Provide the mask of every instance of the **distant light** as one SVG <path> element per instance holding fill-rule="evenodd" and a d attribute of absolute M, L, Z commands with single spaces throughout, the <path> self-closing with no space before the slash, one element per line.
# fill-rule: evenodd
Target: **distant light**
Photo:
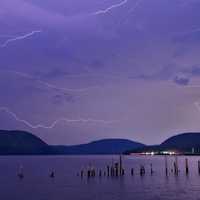
<path fill-rule="evenodd" d="M 151 151 L 153 152 L 142 152 L 141 155 L 147 155 L 152 156 L 161 154 L 162 155 L 174 155 L 177 153 L 173 151 L 165 151 L 159 152 L 155 152 Z"/>
<path fill-rule="evenodd" d="M 151 152 L 152 157 L 155 153 L 153 152 Z"/>
<path fill-rule="evenodd" d="M 175 152 L 171 151 L 164 151 L 160 153 L 163 153 L 161 154 L 168 155 L 175 155 Z"/>
<path fill-rule="evenodd" d="M 142 155 L 151 155 L 152 156 L 156 154 L 156 152 L 143 152 Z"/>

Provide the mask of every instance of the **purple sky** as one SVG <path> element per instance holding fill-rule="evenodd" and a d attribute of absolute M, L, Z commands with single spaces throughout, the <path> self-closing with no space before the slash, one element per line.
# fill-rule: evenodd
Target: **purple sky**
<path fill-rule="evenodd" d="M 0 7 L 0 108 L 0 129 L 19 129 L 26 130 L 38 135 L 47 142 L 53 144 L 75 144 L 103 138 L 126 138 L 150 144 L 159 143 L 175 133 L 189 131 L 200 131 L 200 11 L 200 0 L 74 0 L 0 0 Z"/>

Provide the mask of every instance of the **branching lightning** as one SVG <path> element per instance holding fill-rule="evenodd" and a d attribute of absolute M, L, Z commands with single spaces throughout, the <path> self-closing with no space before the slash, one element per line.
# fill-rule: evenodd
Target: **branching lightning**
<path fill-rule="evenodd" d="M 131 13 L 135 11 L 135 10 L 140 4 L 143 0 L 138 0 L 134 6 L 130 9 L 129 13 Z"/>
<path fill-rule="evenodd" d="M 184 88 L 200 88 L 200 85 L 186 85 L 188 86 L 184 86 Z"/>
<path fill-rule="evenodd" d="M 17 36 L 11 35 L 0 35 L 0 38 L 12 38 Z"/>
<path fill-rule="evenodd" d="M 97 12 L 92 13 L 92 15 L 96 15 L 105 14 L 111 11 L 111 10 L 122 6 L 128 2 L 128 0 L 123 0 L 123 1 L 117 4 L 112 5 L 109 7 L 103 10 L 95 11 Z"/>
<path fill-rule="evenodd" d="M 129 11 L 128 11 L 126 16 L 120 21 L 119 25 L 121 25 L 121 23 L 125 23 L 128 19 L 129 15 L 135 12 L 135 11 L 141 3 L 143 0 L 138 0 L 132 8 L 131 7 Z"/>
<path fill-rule="evenodd" d="M 8 44 L 18 40 L 23 40 L 34 35 L 35 34 L 43 32 L 40 30 L 35 30 L 37 31 L 33 31 L 27 34 L 21 36 L 17 36 L 13 38 L 7 40 L 0 46 L 3 48 L 5 48 Z"/>
<path fill-rule="evenodd" d="M 118 122 L 115 120 L 111 121 L 101 120 L 93 119 L 87 118 L 89 119 L 85 119 L 79 118 L 81 119 L 75 119 L 61 118 L 56 120 L 51 124 L 50 125 L 38 124 L 35 125 L 28 121 L 20 118 L 15 113 L 11 111 L 6 107 L 0 107 L 0 111 L 1 111 L 5 112 L 11 116 L 17 121 L 24 124 L 25 125 L 32 129 L 37 129 L 41 128 L 46 129 L 53 129 L 57 124 L 62 122 L 67 123 L 98 123 L 109 124 Z"/>
<path fill-rule="evenodd" d="M 185 32 L 185 34 L 189 34 L 193 33 L 200 32 L 200 28 L 195 28 L 197 29 L 192 29 L 191 31 Z"/>
<path fill-rule="evenodd" d="M 85 92 L 91 89 L 96 89 L 101 87 L 97 86 L 93 86 L 85 88 L 78 89 L 74 89 L 68 88 L 59 87 L 55 85 L 44 81 L 25 73 L 11 70 L 3 70 L 10 73 L 13 73 L 19 76 L 30 79 L 39 83 L 39 84 L 43 85 L 48 88 L 51 89 L 60 91 L 71 92 Z"/>
<path fill-rule="evenodd" d="M 196 101 L 195 103 L 194 101 L 194 104 L 200 113 L 200 103 Z"/>
<path fill-rule="evenodd" d="M 182 36 L 186 36 L 191 34 L 200 32 L 200 27 L 196 27 L 198 28 L 194 28 L 187 31 L 177 32 L 173 33 L 173 35 Z"/>

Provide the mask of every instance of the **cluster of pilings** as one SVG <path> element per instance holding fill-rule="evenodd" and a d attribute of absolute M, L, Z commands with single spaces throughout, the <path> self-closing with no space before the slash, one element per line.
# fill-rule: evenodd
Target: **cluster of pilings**
<path fill-rule="evenodd" d="M 22 168 L 20 168 L 19 172 L 17 174 L 18 178 L 21 180 L 25 178 L 25 175 Z M 49 174 L 49 177 L 53 179 L 55 178 L 55 171 L 51 171 Z"/>
<path fill-rule="evenodd" d="M 119 159 L 119 161 L 117 162 L 112 162 L 112 164 L 111 165 L 107 165 L 103 168 L 105 169 L 98 169 L 94 167 L 90 164 L 86 169 L 81 169 L 81 171 L 76 174 L 82 178 L 85 177 L 89 178 L 96 177 L 100 177 L 104 176 L 109 177 L 122 177 L 126 174 L 125 173 L 129 174 L 129 172 L 131 176 L 134 176 L 135 172 L 135 169 L 133 168 L 130 169 L 130 172 L 125 171 L 124 167 L 123 166 L 122 156 L 120 154 Z M 144 176 L 146 172 L 145 166 L 144 165 L 140 165 L 139 172 L 140 176 Z M 150 172 L 152 176 L 153 172 L 153 166 L 154 165 L 150 164 Z"/>
<path fill-rule="evenodd" d="M 110 165 L 105 166 L 103 170 L 101 169 L 96 169 L 96 168 L 91 166 L 91 165 L 86 169 L 84 170 L 83 168 L 78 175 L 78 176 L 90 178 L 95 177 L 100 177 L 104 176 L 109 177 L 121 177 L 125 175 L 125 173 L 130 175 L 133 176 L 135 175 L 135 169 L 133 168 L 130 169 L 130 172 L 127 173 L 123 167 L 122 156 L 120 156 L 119 161 L 120 162 L 112 162 L 112 164 Z M 175 156 L 174 158 L 173 165 L 171 166 L 169 166 L 168 162 L 168 158 L 169 157 L 165 156 L 165 172 L 166 176 L 169 176 L 171 174 L 178 176 L 180 172 L 178 160 L 178 156 Z M 152 176 L 154 172 L 152 163 L 150 163 L 150 169 L 151 170 L 146 170 L 149 169 L 147 166 L 145 169 L 145 165 L 140 165 L 138 173 L 136 173 L 143 177 L 145 175 L 147 171 L 148 171 Z M 184 165 L 185 170 L 184 171 L 187 176 L 189 173 L 189 165 L 188 158 L 185 158 Z M 200 160 L 198 160 L 198 173 L 200 176 Z"/>
<path fill-rule="evenodd" d="M 175 160 L 173 162 L 173 167 L 171 169 L 171 173 L 174 173 L 174 175 L 178 176 L 179 172 L 180 172 L 178 162 L 178 158 L 179 157 L 175 156 Z M 165 173 L 167 177 L 169 174 L 168 158 L 166 155 L 165 158 Z M 187 175 L 189 172 L 188 160 L 186 157 L 185 162 L 185 169 Z"/>
<path fill-rule="evenodd" d="M 174 175 L 178 176 L 180 172 L 179 166 L 178 163 L 178 158 L 179 157 L 175 156 L 175 159 L 173 163 L 173 168 L 171 168 L 171 172 L 175 174 Z M 169 171 L 168 167 L 169 169 L 168 163 L 167 156 L 165 156 L 165 172 L 167 177 L 169 175 Z M 185 174 L 188 175 L 189 173 L 189 165 L 188 158 L 185 158 Z M 198 173 L 200 176 L 200 160 L 198 160 Z"/>
<path fill-rule="evenodd" d="M 107 165 L 104 169 L 97 169 L 91 165 L 86 169 L 84 170 L 83 168 L 77 175 L 82 177 L 86 176 L 88 178 L 97 177 L 95 176 L 103 177 L 101 176 L 113 177 L 117 177 L 124 176 L 125 174 L 125 169 L 123 167 L 122 157 L 120 154 L 119 161 L 117 162 L 112 162 L 112 164 L 111 165 Z"/>
<path fill-rule="evenodd" d="M 25 178 L 25 175 L 23 165 L 20 165 L 19 170 L 17 174 L 18 178 L 21 180 Z M 54 170 L 51 170 L 49 174 L 48 173 L 49 177 L 50 178 L 54 179 L 56 175 Z"/>
<path fill-rule="evenodd" d="M 140 174 L 139 172 L 140 176 L 144 176 L 146 172 L 145 166 L 144 165 L 140 165 L 140 172 L 139 170 Z M 154 172 L 152 162 L 150 165 L 150 173 L 152 176 Z M 131 171 L 131 175 L 133 175 L 133 170 L 134 170 L 132 167 Z"/>
<path fill-rule="evenodd" d="M 129 174 L 130 173 L 131 177 L 135 175 L 135 169 L 133 168 L 130 169 L 130 171 L 129 173 L 126 172 L 123 166 L 123 162 L 122 157 L 120 154 L 119 159 L 117 162 L 112 162 L 112 164 L 110 165 L 105 166 L 104 169 L 98 169 L 94 167 L 90 164 L 86 169 L 80 169 L 82 170 L 76 174 L 82 178 L 85 177 L 89 178 L 96 177 L 103 177 L 101 176 L 108 177 L 122 177 L 126 174 Z M 176 154 L 174 158 L 173 165 L 171 166 L 169 166 L 168 161 L 168 156 L 165 156 L 165 175 L 168 176 L 171 174 L 178 176 L 180 172 L 178 160 L 178 156 Z M 139 170 L 137 174 L 139 173 L 140 176 L 144 176 L 145 175 L 147 171 L 149 172 L 150 171 L 150 173 L 152 176 L 154 172 L 152 162 L 150 165 L 150 170 L 148 170 L 145 168 L 145 165 L 140 165 Z M 190 167 L 189 166 L 188 158 L 185 158 L 184 162 L 185 174 L 188 175 Z M 20 180 L 24 178 L 23 166 L 20 166 L 19 171 L 17 174 Z M 55 171 L 52 170 L 49 175 L 50 178 L 55 178 Z M 198 173 L 200 176 L 200 160 L 198 160 L 198 166 L 197 164 L 198 169 Z"/>

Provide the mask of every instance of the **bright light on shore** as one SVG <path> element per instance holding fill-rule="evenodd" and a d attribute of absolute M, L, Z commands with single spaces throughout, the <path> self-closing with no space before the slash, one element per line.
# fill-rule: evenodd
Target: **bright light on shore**
<path fill-rule="evenodd" d="M 163 153 L 161 154 L 168 155 L 175 155 L 175 152 L 169 151 L 164 151 L 160 153 Z"/>
<path fill-rule="evenodd" d="M 144 155 L 148 155 L 152 156 L 157 155 L 175 155 L 176 153 L 172 151 L 165 151 L 159 152 L 155 152 L 151 151 L 153 152 L 144 152 L 140 154 Z"/>

